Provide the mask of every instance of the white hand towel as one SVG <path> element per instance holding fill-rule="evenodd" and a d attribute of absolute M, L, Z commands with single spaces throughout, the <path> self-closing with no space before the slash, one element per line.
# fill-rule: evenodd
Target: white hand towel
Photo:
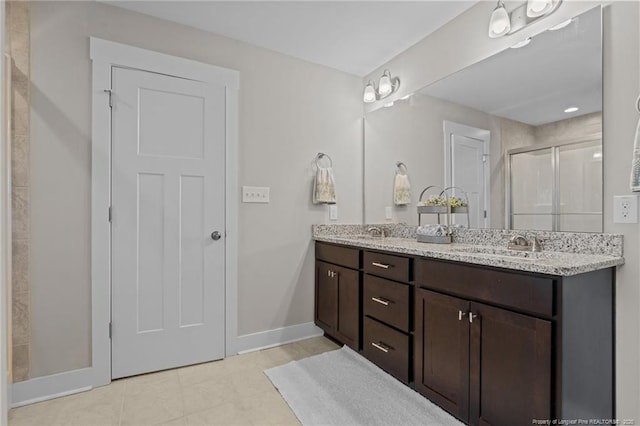
<path fill-rule="evenodd" d="M 640 192 L 640 120 L 639 118 L 637 125 L 634 141 L 634 147 L 632 160 L 631 183 L 631 191 L 636 192 Z M 639 104 L 640 104 L 640 99 L 638 100 Z"/>
<path fill-rule="evenodd" d="M 410 186 L 408 175 L 404 174 L 396 173 L 394 181 L 394 205 L 406 205 L 410 204 L 411 199 Z"/>
<path fill-rule="evenodd" d="M 313 204 L 336 204 L 336 197 L 335 182 L 332 169 L 331 167 L 326 168 L 318 167 L 314 183 L 313 198 Z"/>

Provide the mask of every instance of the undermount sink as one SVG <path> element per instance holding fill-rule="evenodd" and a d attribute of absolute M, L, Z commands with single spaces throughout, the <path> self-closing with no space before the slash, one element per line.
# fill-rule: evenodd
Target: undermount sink
<path fill-rule="evenodd" d="M 377 240 L 382 241 L 386 238 L 384 237 L 379 236 L 363 235 L 356 235 L 349 238 L 355 239 L 364 240 L 370 240 L 372 241 Z"/>
<path fill-rule="evenodd" d="M 511 258 L 538 259 L 548 257 L 547 253 L 515 250 L 497 247 L 481 246 L 466 246 L 462 247 L 452 247 L 450 251 L 453 252 L 459 253 L 480 254 L 498 256 Z"/>

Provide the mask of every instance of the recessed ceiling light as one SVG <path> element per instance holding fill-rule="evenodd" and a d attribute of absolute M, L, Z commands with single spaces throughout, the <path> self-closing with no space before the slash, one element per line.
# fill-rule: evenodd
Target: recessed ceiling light
<path fill-rule="evenodd" d="M 515 49 L 520 48 L 526 46 L 531 42 L 531 38 L 529 37 L 511 46 L 512 49 Z"/>
<path fill-rule="evenodd" d="M 549 28 L 550 31 L 554 31 L 559 30 L 566 27 L 567 26 L 572 23 L 572 19 L 568 19 L 568 20 L 562 22 L 556 25 Z"/>
<path fill-rule="evenodd" d="M 570 107 L 566 109 L 563 111 L 566 113 L 571 113 L 579 110 L 579 108 L 577 107 Z"/>

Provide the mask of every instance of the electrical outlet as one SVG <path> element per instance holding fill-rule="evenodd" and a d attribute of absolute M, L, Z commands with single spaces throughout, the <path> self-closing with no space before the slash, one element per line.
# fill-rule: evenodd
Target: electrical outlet
<path fill-rule="evenodd" d="M 391 220 L 392 218 L 392 210 L 391 206 L 386 206 L 385 209 L 385 219 L 387 220 Z"/>
<path fill-rule="evenodd" d="M 338 218 L 338 209 L 336 204 L 333 204 L 329 206 L 330 220 L 337 220 Z"/>
<path fill-rule="evenodd" d="M 638 223 L 638 197 L 634 195 L 629 196 L 614 196 L 613 217 L 613 223 Z"/>
<path fill-rule="evenodd" d="M 270 197 L 270 187 L 264 187 L 242 186 L 242 203 L 269 203 Z"/>

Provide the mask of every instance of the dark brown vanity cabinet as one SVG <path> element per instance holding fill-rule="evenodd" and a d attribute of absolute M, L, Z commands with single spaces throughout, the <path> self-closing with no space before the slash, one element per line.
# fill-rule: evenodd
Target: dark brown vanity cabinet
<path fill-rule="evenodd" d="M 422 259 L 416 261 L 414 375 L 415 389 L 469 425 L 530 425 L 535 420 L 613 418 L 613 375 L 612 270 L 604 270 L 568 277 L 554 277 L 514 272 L 451 262 Z"/>
<path fill-rule="evenodd" d="M 315 323 L 334 339 L 351 347 L 355 350 L 359 350 L 360 334 L 360 293 L 359 250 L 317 243 L 316 248 L 315 312 Z"/>
<path fill-rule="evenodd" d="M 469 425 L 532 425 L 534 420 L 575 419 L 615 419 L 613 394 L 614 352 L 613 294 L 614 269 L 610 268 L 569 276 L 554 276 L 423 257 L 415 257 L 317 242 L 316 247 L 316 288 L 315 321 L 331 337 L 361 351 L 364 356 Z"/>
<path fill-rule="evenodd" d="M 415 384 L 416 389 L 457 417 L 470 424 L 511 425 L 531 424 L 532 419 L 551 419 L 551 322 L 423 289 L 416 289 Z"/>
<path fill-rule="evenodd" d="M 406 384 L 411 381 L 412 337 L 411 333 L 412 329 L 411 304 L 413 288 L 409 283 L 410 275 L 410 259 L 405 257 L 376 252 L 367 251 L 363 252 L 363 267 L 364 271 L 363 280 L 363 343 L 362 352 L 367 358 Z"/>

